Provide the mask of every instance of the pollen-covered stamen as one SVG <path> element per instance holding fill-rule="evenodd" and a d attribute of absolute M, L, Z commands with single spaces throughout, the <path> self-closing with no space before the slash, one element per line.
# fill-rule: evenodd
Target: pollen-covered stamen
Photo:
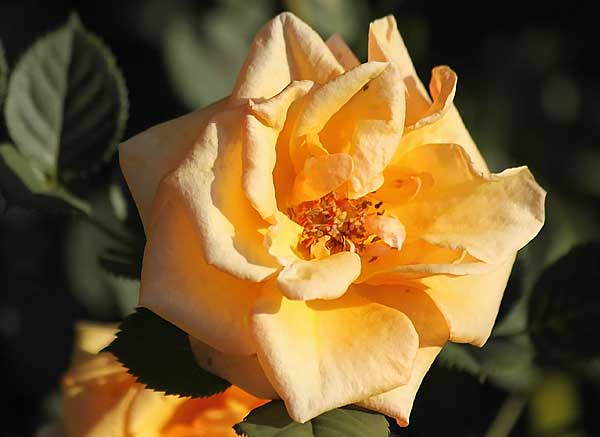
<path fill-rule="evenodd" d="M 299 248 L 306 255 L 311 256 L 311 246 L 320 243 L 332 254 L 344 251 L 362 252 L 367 244 L 376 237 L 366 230 L 365 226 L 367 215 L 372 208 L 372 202 L 366 198 L 350 199 L 340 194 L 330 193 L 317 200 L 303 202 L 288 211 L 290 218 L 303 227 Z"/>

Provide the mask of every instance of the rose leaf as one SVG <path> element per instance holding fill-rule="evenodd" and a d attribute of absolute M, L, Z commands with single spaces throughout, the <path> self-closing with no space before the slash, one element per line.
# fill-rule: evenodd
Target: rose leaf
<path fill-rule="evenodd" d="M 77 16 L 73 14 L 66 24 L 35 42 L 24 54 L 15 67 L 9 81 L 5 109 L 5 117 L 8 131 L 18 150 L 26 160 L 32 162 L 47 179 L 63 181 L 88 175 L 112 157 L 124 131 L 128 110 L 128 100 L 124 80 L 110 51 L 99 38 L 84 28 Z"/>
<path fill-rule="evenodd" d="M 24 157 L 12 144 L 0 143 L 0 185 L 3 190 L 8 207 L 12 204 L 28 208 L 34 208 L 53 213 L 76 211 L 85 214 L 91 214 L 90 204 L 76 196 L 55 180 L 50 179 L 29 160 Z"/>
<path fill-rule="evenodd" d="M 389 424 L 385 416 L 374 412 L 347 407 L 335 409 L 322 414 L 305 423 L 294 422 L 288 415 L 282 401 L 276 400 L 255 409 L 240 423 L 233 427 L 238 435 L 250 437 L 360 437 L 365 436 L 380 437 L 389 436 Z"/>
<path fill-rule="evenodd" d="M 187 334 L 175 326 L 145 308 L 137 308 L 135 312 L 127 317 L 120 325 L 120 330 L 115 339 L 105 350 L 114 354 L 118 359 L 139 382 L 146 385 L 150 389 L 173 395 L 196 397 L 206 397 L 222 392 L 230 386 L 228 382 L 204 370 L 197 365 L 193 355 Z"/>
<path fill-rule="evenodd" d="M 542 364 L 572 367 L 600 356 L 600 342 L 596 341 L 598 327 L 597 323 L 600 318 L 600 294 L 597 289 L 600 279 L 600 242 L 592 242 L 577 246 L 544 271 L 536 283 L 530 299 L 528 324 L 531 337 L 536 349 L 536 360 Z"/>

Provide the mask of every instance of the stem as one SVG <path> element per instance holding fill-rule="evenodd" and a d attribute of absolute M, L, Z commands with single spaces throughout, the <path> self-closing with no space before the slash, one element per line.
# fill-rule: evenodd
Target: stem
<path fill-rule="evenodd" d="M 113 229 L 108 225 L 99 220 L 91 214 L 84 214 L 83 216 L 88 222 L 114 241 L 128 247 L 133 244 L 133 240 Z"/>
<path fill-rule="evenodd" d="M 523 411 L 527 403 L 527 399 L 521 395 L 511 394 L 507 398 L 501 406 L 496 416 L 485 434 L 485 437 L 508 437 L 510 433 Z"/>

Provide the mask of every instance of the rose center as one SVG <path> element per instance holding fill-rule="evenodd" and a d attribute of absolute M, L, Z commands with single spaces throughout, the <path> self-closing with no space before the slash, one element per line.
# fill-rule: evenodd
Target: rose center
<path fill-rule="evenodd" d="M 373 238 L 371 234 L 367 232 L 365 225 L 367 215 L 372 205 L 371 201 L 365 198 L 350 199 L 340 194 L 332 192 L 316 200 L 303 202 L 288 210 L 289 217 L 303 227 L 299 248 L 305 255 L 313 255 L 316 245 L 332 254 L 344 251 L 350 251 L 360 253 Z"/>

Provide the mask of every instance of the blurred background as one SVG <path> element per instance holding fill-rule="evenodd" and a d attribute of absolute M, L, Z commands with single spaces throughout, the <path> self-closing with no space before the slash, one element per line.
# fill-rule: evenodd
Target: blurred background
<path fill-rule="evenodd" d="M 334 32 L 340 33 L 363 61 L 366 57 L 368 21 L 393 13 L 422 80 L 428 83 L 432 66 L 447 64 L 459 74 L 456 102 L 470 131 L 493 171 L 526 163 L 547 192 L 547 223 L 539 237 L 520 254 L 504 299 L 491 351 L 494 363 L 503 362 L 503 370 L 472 368 L 452 355 L 470 353 L 479 361 L 478 351 L 451 350 L 434 365 L 417 396 L 410 428 L 396 433 L 409 436 L 482 436 L 504 426 L 515 436 L 600 436 L 600 365 L 581 373 L 539 363 L 525 340 L 519 353 L 499 341 L 524 334 L 527 312 L 524 299 L 533 291 L 541 272 L 577 244 L 599 238 L 600 220 L 600 84 L 597 67 L 599 37 L 591 2 L 551 3 L 505 2 L 448 2 L 332 0 L 235 0 L 213 1 L 169 0 L 90 1 L 0 0 L 0 37 L 10 69 L 33 41 L 65 22 L 71 11 L 77 11 L 83 23 L 111 48 L 127 82 L 130 107 L 125 137 L 225 96 L 231 88 L 254 33 L 274 14 L 291 9 L 326 38 Z M 115 236 L 71 214 L 48 214 L 14 205 L 6 211 L 0 203 L 0 411 L 4 411 L 0 432 L 2 436 L 30 436 L 39 425 L 60 415 L 58 380 L 68 364 L 75 319 L 118 321 L 136 305 L 137 279 L 106 269 Z M 123 182 L 115 158 L 99 172 L 72 188 L 93 205 L 99 220 L 116 230 L 125 229 L 136 238 L 137 248 L 144 246 L 140 225 Z M 599 295 L 598 283 L 589 283 L 588 293 Z M 8 138 L 4 124 L 0 123 L 0 142 Z M 587 268 L 600 270 L 599 266 L 591 262 Z M 598 337 L 584 340 L 599 343 Z"/>

